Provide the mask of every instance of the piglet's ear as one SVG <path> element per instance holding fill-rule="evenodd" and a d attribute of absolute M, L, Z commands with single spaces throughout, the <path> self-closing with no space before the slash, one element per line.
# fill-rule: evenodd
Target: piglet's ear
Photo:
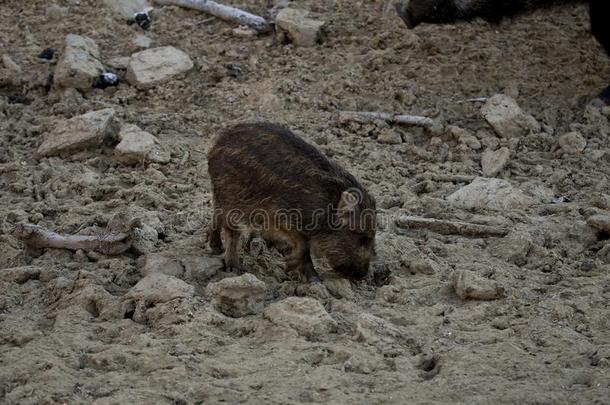
<path fill-rule="evenodd" d="M 359 201 L 359 195 L 353 192 L 349 191 L 344 191 L 341 195 L 337 210 L 340 215 L 344 215 L 349 214 L 355 211 L 358 205 Z"/>

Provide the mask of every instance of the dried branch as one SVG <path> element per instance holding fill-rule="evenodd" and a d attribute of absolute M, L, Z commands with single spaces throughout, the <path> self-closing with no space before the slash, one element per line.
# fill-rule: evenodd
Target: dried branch
<path fill-rule="evenodd" d="M 389 123 L 393 123 L 431 128 L 435 125 L 435 121 L 429 117 L 410 115 L 393 115 L 388 113 L 378 112 L 367 112 L 345 111 L 341 111 L 339 114 L 339 123 L 343 124 L 351 121 L 365 123 L 377 121 L 381 120 Z"/>
<path fill-rule="evenodd" d="M 126 232 L 114 233 L 108 233 L 97 235 L 62 235 L 37 225 L 31 224 L 18 224 L 15 229 L 14 234 L 17 238 L 22 240 L 27 248 L 35 249 L 50 248 L 66 249 L 75 251 L 78 250 L 91 250 L 96 251 L 105 255 L 118 255 L 123 253 L 131 247 L 131 242 L 130 233 Z"/>
<path fill-rule="evenodd" d="M 205 12 L 221 19 L 250 27 L 260 33 L 268 32 L 271 28 L 270 24 L 263 18 L 237 8 L 225 5 L 209 0 L 154 0 L 158 5 L 174 5 L 186 8 L 189 8 Z"/>

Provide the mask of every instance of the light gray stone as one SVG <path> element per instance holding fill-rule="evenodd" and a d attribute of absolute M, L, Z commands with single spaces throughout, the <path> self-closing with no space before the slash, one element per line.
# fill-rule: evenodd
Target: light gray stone
<path fill-rule="evenodd" d="M 520 190 L 513 187 L 508 181 L 494 178 L 487 178 L 477 177 L 469 184 L 459 189 L 447 197 L 447 201 L 456 207 L 466 209 L 491 209 L 496 210 L 517 209 L 521 209 L 529 207 L 537 203 L 537 200 L 527 195 Z"/>
<path fill-rule="evenodd" d="M 215 305 L 220 311 L 226 315 L 233 317 L 241 317 L 261 312 L 263 308 L 263 302 L 266 291 L 266 284 L 251 274 L 247 273 L 238 277 L 231 277 L 223 279 L 218 282 L 208 284 L 206 288 L 206 295 L 213 297 Z"/>
<path fill-rule="evenodd" d="M 104 3 L 123 18 L 129 18 L 133 17 L 136 13 L 144 11 L 151 7 L 149 2 L 146 0 L 104 0 Z"/>
<path fill-rule="evenodd" d="M 484 278 L 471 271 L 461 270 L 453 273 L 452 278 L 452 285 L 457 295 L 462 299 L 489 300 L 493 300 L 502 297 L 504 294 L 504 290 L 496 281 Z"/>
<path fill-rule="evenodd" d="M 170 162 L 170 153 L 162 147 L 156 137 L 132 124 L 127 124 L 122 127 L 119 136 L 120 142 L 115 148 L 114 154 L 118 161 L 128 164 L 133 164 L 143 162 L 166 163 Z"/>
<path fill-rule="evenodd" d="M 581 133 L 577 132 L 569 132 L 559 137 L 558 143 L 561 148 L 563 152 L 570 154 L 578 154 L 583 152 L 587 146 L 587 142 Z"/>
<path fill-rule="evenodd" d="M 337 330 L 337 325 L 317 299 L 305 297 L 289 297 L 281 301 L 273 303 L 266 308 L 263 313 L 264 317 L 279 326 L 284 326 L 289 327 L 295 330 L 305 337 L 313 338 L 328 334 Z"/>
<path fill-rule="evenodd" d="M 110 108 L 89 112 L 58 123 L 53 131 L 48 134 L 39 148 L 37 152 L 39 156 L 50 156 L 83 149 L 95 147 L 101 145 L 106 139 L 115 137 L 117 132 L 118 126 L 115 120 L 115 111 Z"/>
<path fill-rule="evenodd" d="M 514 99 L 508 96 L 501 94 L 497 94 L 487 100 L 481 109 L 482 114 L 498 135 L 504 138 L 509 138 L 520 137 L 532 133 L 540 132 L 541 127 L 534 117 L 522 111 Z"/>
<path fill-rule="evenodd" d="M 302 46 L 306 47 L 315 45 L 319 41 L 322 28 L 325 23 L 308 17 L 309 12 L 305 10 L 289 8 L 285 8 L 279 12 L 276 18 L 276 29 L 280 35 L 284 35 L 297 46 Z"/>
<path fill-rule="evenodd" d="M 500 173 L 504 169 L 508 163 L 510 158 L 510 151 L 507 147 L 503 147 L 496 150 L 486 150 L 482 155 L 481 159 L 481 163 L 483 175 L 489 177 L 493 177 Z"/>
<path fill-rule="evenodd" d="M 85 90 L 91 88 L 96 79 L 103 71 L 103 66 L 99 59 L 100 59 L 99 49 L 95 41 L 87 37 L 70 34 L 66 37 L 64 49 L 55 69 L 54 76 L 54 86 L 61 88 L 66 88 L 70 87 Z"/>
<path fill-rule="evenodd" d="M 144 262 L 141 271 L 142 275 L 146 277 L 147 276 L 158 273 L 167 275 L 179 278 L 183 276 L 184 272 L 184 268 L 177 259 L 157 253 L 151 253 L 144 256 Z"/>
<path fill-rule="evenodd" d="M 154 304 L 163 303 L 178 298 L 190 297 L 194 295 L 194 287 L 179 279 L 162 273 L 152 273 L 142 279 L 133 287 L 128 291 L 124 298 L 126 300 L 131 300 L 142 301 L 148 304 Z"/>
<path fill-rule="evenodd" d="M 149 88 L 168 81 L 176 76 L 187 72 L 193 68 L 193 63 L 190 57 L 182 51 L 170 46 L 165 46 L 146 50 L 133 54 L 129 63 L 127 70 L 127 81 L 139 88 Z"/>

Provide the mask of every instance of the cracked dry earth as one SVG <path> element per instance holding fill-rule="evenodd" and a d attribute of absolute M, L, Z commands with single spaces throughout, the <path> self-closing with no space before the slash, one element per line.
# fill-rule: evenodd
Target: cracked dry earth
<path fill-rule="evenodd" d="M 446 403 L 607 404 L 610 400 L 610 126 L 607 113 L 588 104 L 610 77 L 610 65 L 589 34 L 585 6 L 567 6 L 490 25 L 482 21 L 452 26 L 423 26 L 408 32 L 395 14 L 382 15 L 378 1 L 292 1 L 291 7 L 307 9 L 327 24 L 323 43 L 308 48 L 282 43 L 273 35 L 235 36 L 234 26 L 197 12 L 173 7 L 155 8 L 152 26 L 145 32 L 112 13 L 101 1 L 0 1 L 0 50 L 22 69 L 19 85 L 7 79 L 8 66 L 0 74 L 0 404 L 97 403 L 275 403 Z M 299 285 L 285 276 L 278 250 L 255 239 L 243 257 L 248 276 L 229 281 L 221 260 L 206 251 L 204 230 L 209 218 L 211 194 L 205 154 L 215 133 L 229 124 L 264 119 L 285 124 L 355 174 L 375 197 L 384 223 L 377 235 L 377 267 L 391 272 L 387 278 L 355 285 L 324 272 L 322 286 Z M 172 45 L 191 57 L 193 70 L 142 91 L 124 81 L 117 87 L 84 91 L 44 89 L 55 63 L 37 57 L 48 46 L 60 53 L 67 34 L 86 35 L 98 44 L 102 63 L 135 53 L 134 37 L 145 33 L 153 47 Z M 169 158 L 127 164 L 114 156 L 112 142 L 65 156 L 40 157 L 36 152 L 50 130 L 71 117 L 110 107 L 120 125 L 132 124 L 154 136 Z M 30 222 L 64 233 L 91 232 L 106 225 L 117 212 L 142 217 L 147 237 L 139 250 L 118 256 L 50 249 L 27 255 L 12 232 L 18 222 Z M 539 123 L 538 130 L 507 138 L 500 136 L 481 114 L 482 103 L 469 99 L 506 94 Z M 405 215 L 474 223 L 508 230 L 506 236 L 464 236 L 397 227 L 394 220 Z M 443 123 L 446 129 L 430 133 L 419 128 L 381 123 L 338 123 L 341 110 L 372 111 L 424 115 Z M 267 17 L 271 1 L 230 2 Z M 502 158 L 503 163 L 484 175 L 481 162 Z M 489 181 L 502 185 L 502 195 L 484 195 Z M 491 287 L 495 293 L 477 295 L 477 289 Z"/>

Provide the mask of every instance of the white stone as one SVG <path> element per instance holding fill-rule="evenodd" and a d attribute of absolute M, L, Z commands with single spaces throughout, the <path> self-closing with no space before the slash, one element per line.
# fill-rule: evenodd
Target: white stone
<path fill-rule="evenodd" d="M 104 0 L 105 4 L 109 7 L 114 11 L 119 14 L 124 18 L 129 18 L 133 17 L 136 13 L 144 11 L 150 7 L 150 3 L 146 0 Z"/>
<path fill-rule="evenodd" d="M 402 143 L 402 138 L 400 134 L 390 128 L 385 128 L 378 134 L 377 138 L 377 142 L 384 144 L 398 144 Z"/>
<path fill-rule="evenodd" d="M 501 94 L 497 94 L 487 100 L 481 109 L 482 114 L 498 135 L 504 138 L 510 138 L 523 136 L 532 133 L 540 132 L 541 127 L 534 117 L 523 112 L 516 102 L 511 97 Z"/>
<path fill-rule="evenodd" d="M 141 272 L 144 277 L 157 273 L 163 274 L 179 278 L 185 273 L 184 268 L 177 259 L 157 253 L 151 253 L 144 256 Z"/>
<path fill-rule="evenodd" d="M 452 276 L 452 285 L 457 295 L 462 299 L 489 300 L 493 300 L 502 297 L 504 294 L 504 289 L 494 281 L 480 276 L 473 272 L 463 270 L 454 272 Z"/>
<path fill-rule="evenodd" d="M 206 288 L 206 295 L 213 297 L 215 305 L 220 311 L 226 315 L 233 317 L 241 317 L 261 312 L 263 308 L 263 302 L 266 291 L 266 284 L 251 274 L 247 273 L 241 276 L 225 278 L 215 283 L 210 283 Z"/>
<path fill-rule="evenodd" d="M 529 207 L 537 203 L 535 199 L 527 195 L 520 190 L 513 188 L 508 181 L 494 178 L 487 178 L 477 177 L 469 184 L 459 189 L 447 197 L 447 201 L 456 207 L 466 209 L 489 209 L 496 210 L 521 209 Z"/>
<path fill-rule="evenodd" d="M 117 159 L 123 163 L 132 164 L 143 162 L 166 163 L 170 162 L 170 153 L 162 147 L 156 137 L 132 124 L 127 124 L 122 127 L 119 136 L 120 142 L 115 148 L 114 152 Z"/>
<path fill-rule="evenodd" d="M 54 85 L 57 87 L 70 87 L 84 90 L 91 88 L 96 79 L 103 71 L 103 66 L 99 59 L 100 59 L 99 49 L 95 41 L 87 37 L 70 34 L 66 37 L 64 49 L 55 69 L 54 76 Z"/>
<path fill-rule="evenodd" d="M 150 48 L 151 44 L 151 39 L 145 35 L 140 34 L 135 37 L 133 41 L 133 44 L 138 48 L 146 49 Z"/>
<path fill-rule="evenodd" d="M 305 10 L 289 8 L 285 8 L 279 12 L 276 18 L 276 29 L 280 35 L 286 35 L 291 42 L 298 46 L 313 46 L 319 41 L 322 28 L 325 22 L 308 18 L 309 12 Z"/>
<path fill-rule="evenodd" d="M 127 70 L 127 81 L 139 88 L 149 88 L 168 81 L 173 77 L 187 72 L 193 68 L 193 62 L 187 54 L 171 46 L 143 50 L 132 55 Z"/>
<path fill-rule="evenodd" d="M 194 295 L 194 287 L 181 280 L 171 276 L 159 273 L 152 273 L 142 279 L 133 287 L 128 291 L 124 298 L 127 300 L 143 301 L 147 304 L 156 304 L 166 302 L 178 298 L 182 298 L 189 297 Z"/>
<path fill-rule="evenodd" d="M 610 232 L 610 214 L 597 214 L 590 216 L 587 220 L 587 224 L 601 231 L 606 232 Z"/>
<path fill-rule="evenodd" d="M 303 336 L 311 338 L 328 334 L 337 330 L 337 325 L 320 303 L 320 302 L 312 298 L 304 297 L 290 297 L 281 301 L 273 303 L 266 308 L 263 313 L 264 317 L 279 326 L 287 326 L 299 332 Z"/>
<path fill-rule="evenodd" d="M 561 148 L 563 152 L 571 154 L 577 154 L 582 153 L 585 149 L 587 144 L 586 140 L 581 133 L 577 132 L 569 132 L 559 137 L 558 143 Z"/>
<path fill-rule="evenodd" d="M 500 173 L 504 169 L 508 163 L 510 158 L 510 151 L 507 147 L 503 147 L 494 151 L 489 149 L 485 151 L 482 155 L 481 160 L 482 171 L 485 176 L 489 177 L 493 177 Z"/>
<path fill-rule="evenodd" d="M 118 56 L 120 57 L 116 57 L 108 59 L 106 63 L 110 67 L 116 69 L 122 69 L 120 70 L 127 69 L 127 68 L 131 58 L 129 57 L 124 57 Z"/>
<path fill-rule="evenodd" d="M 103 110 L 92 111 L 85 114 L 74 117 L 66 121 L 62 121 L 57 124 L 54 130 L 47 134 L 43 142 L 39 147 L 37 152 L 39 156 L 49 156 L 77 150 L 99 146 L 107 139 L 115 136 L 118 128 L 115 119 L 115 110 L 108 108 Z"/>
<path fill-rule="evenodd" d="M 396 346 L 406 346 L 418 351 L 419 345 L 417 341 L 407 329 L 397 326 L 382 318 L 367 313 L 359 314 L 359 316 L 355 326 L 354 337 L 356 341 L 364 342 L 368 344 L 373 345 L 384 351 Z"/>

